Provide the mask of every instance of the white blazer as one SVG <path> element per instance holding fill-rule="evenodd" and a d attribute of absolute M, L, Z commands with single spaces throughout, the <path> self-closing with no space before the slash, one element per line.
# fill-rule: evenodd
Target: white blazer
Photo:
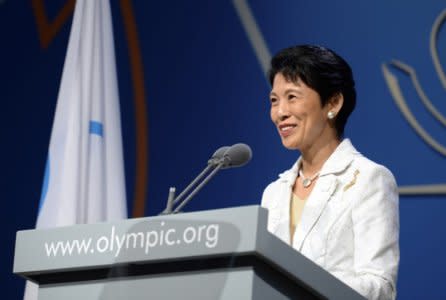
<path fill-rule="evenodd" d="M 345 139 L 324 164 L 314 188 L 306 202 L 299 225 L 295 231 L 292 247 L 297 250 L 367 298 L 368 299 L 396 299 L 396 284 L 399 260 L 399 224 L 398 191 L 394 177 L 388 169 L 367 159 L 354 148 L 349 140 Z M 268 185 L 263 194 L 261 205 L 269 210 L 268 230 L 286 243 L 290 244 L 290 197 L 298 172 L 299 159 L 292 168 L 279 175 L 279 179 Z"/>

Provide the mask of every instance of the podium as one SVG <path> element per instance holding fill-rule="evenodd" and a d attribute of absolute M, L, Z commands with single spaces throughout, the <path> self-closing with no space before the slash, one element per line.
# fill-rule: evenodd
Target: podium
<path fill-rule="evenodd" d="M 257 205 L 125 220 L 117 222 L 70 226 L 51 229 L 17 231 L 14 264 L 14 273 L 39 284 L 39 300 L 72 299 L 91 300 L 96 299 L 257 299 L 365 299 L 352 289 L 267 231 L 267 210 Z"/>

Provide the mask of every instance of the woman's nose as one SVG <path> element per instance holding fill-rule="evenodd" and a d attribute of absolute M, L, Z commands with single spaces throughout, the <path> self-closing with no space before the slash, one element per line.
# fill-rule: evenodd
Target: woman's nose
<path fill-rule="evenodd" d="M 289 115 L 289 111 L 287 103 L 285 101 L 281 101 L 280 103 L 279 101 L 278 112 L 278 116 L 281 120 L 286 119 Z"/>

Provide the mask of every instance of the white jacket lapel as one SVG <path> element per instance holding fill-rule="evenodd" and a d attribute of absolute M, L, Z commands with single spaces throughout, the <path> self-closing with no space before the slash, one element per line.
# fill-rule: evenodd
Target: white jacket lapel
<path fill-rule="evenodd" d="M 294 242 L 294 247 L 301 250 L 303 244 L 308 235 L 314 227 L 319 219 L 325 208 L 331 196 L 336 189 L 338 184 L 336 177 L 331 174 L 330 175 L 324 176 L 318 179 L 318 181 L 305 205 L 301 220 L 299 225 L 296 229 L 295 241 Z"/>
<path fill-rule="evenodd" d="M 353 159 L 352 153 L 358 153 L 347 138 L 338 147 L 325 163 L 321 170 L 319 178 L 305 205 L 301 220 L 299 225 L 296 229 L 294 244 L 294 248 L 301 250 L 304 243 L 309 234 L 317 223 L 331 197 L 336 190 L 339 184 L 337 177 L 337 174 L 341 173 L 349 166 Z"/>

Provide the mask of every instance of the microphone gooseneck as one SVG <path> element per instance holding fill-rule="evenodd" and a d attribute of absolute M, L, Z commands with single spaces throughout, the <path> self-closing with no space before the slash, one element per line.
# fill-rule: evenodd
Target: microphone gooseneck
<path fill-rule="evenodd" d="M 209 182 L 211 178 L 215 176 L 220 169 L 225 169 L 239 167 L 243 166 L 251 160 L 252 156 L 251 148 L 247 145 L 242 143 L 238 143 L 231 146 L 224 146 L 217 149 L 208 161 L 207 167 L 174 199 L 173 199 L 175 191 L 171 188 L 167 205 L 165 210 L 160 214 L 165 214 L 178 213 L 198 192 L 201 188 Z M 174 205 L 176 205 L 186 194 L 194 185 L 196 185 L 195 189 L 172 211 Z M 198 183 L 204 176 L 204 178 L 198 185 Z"/>

